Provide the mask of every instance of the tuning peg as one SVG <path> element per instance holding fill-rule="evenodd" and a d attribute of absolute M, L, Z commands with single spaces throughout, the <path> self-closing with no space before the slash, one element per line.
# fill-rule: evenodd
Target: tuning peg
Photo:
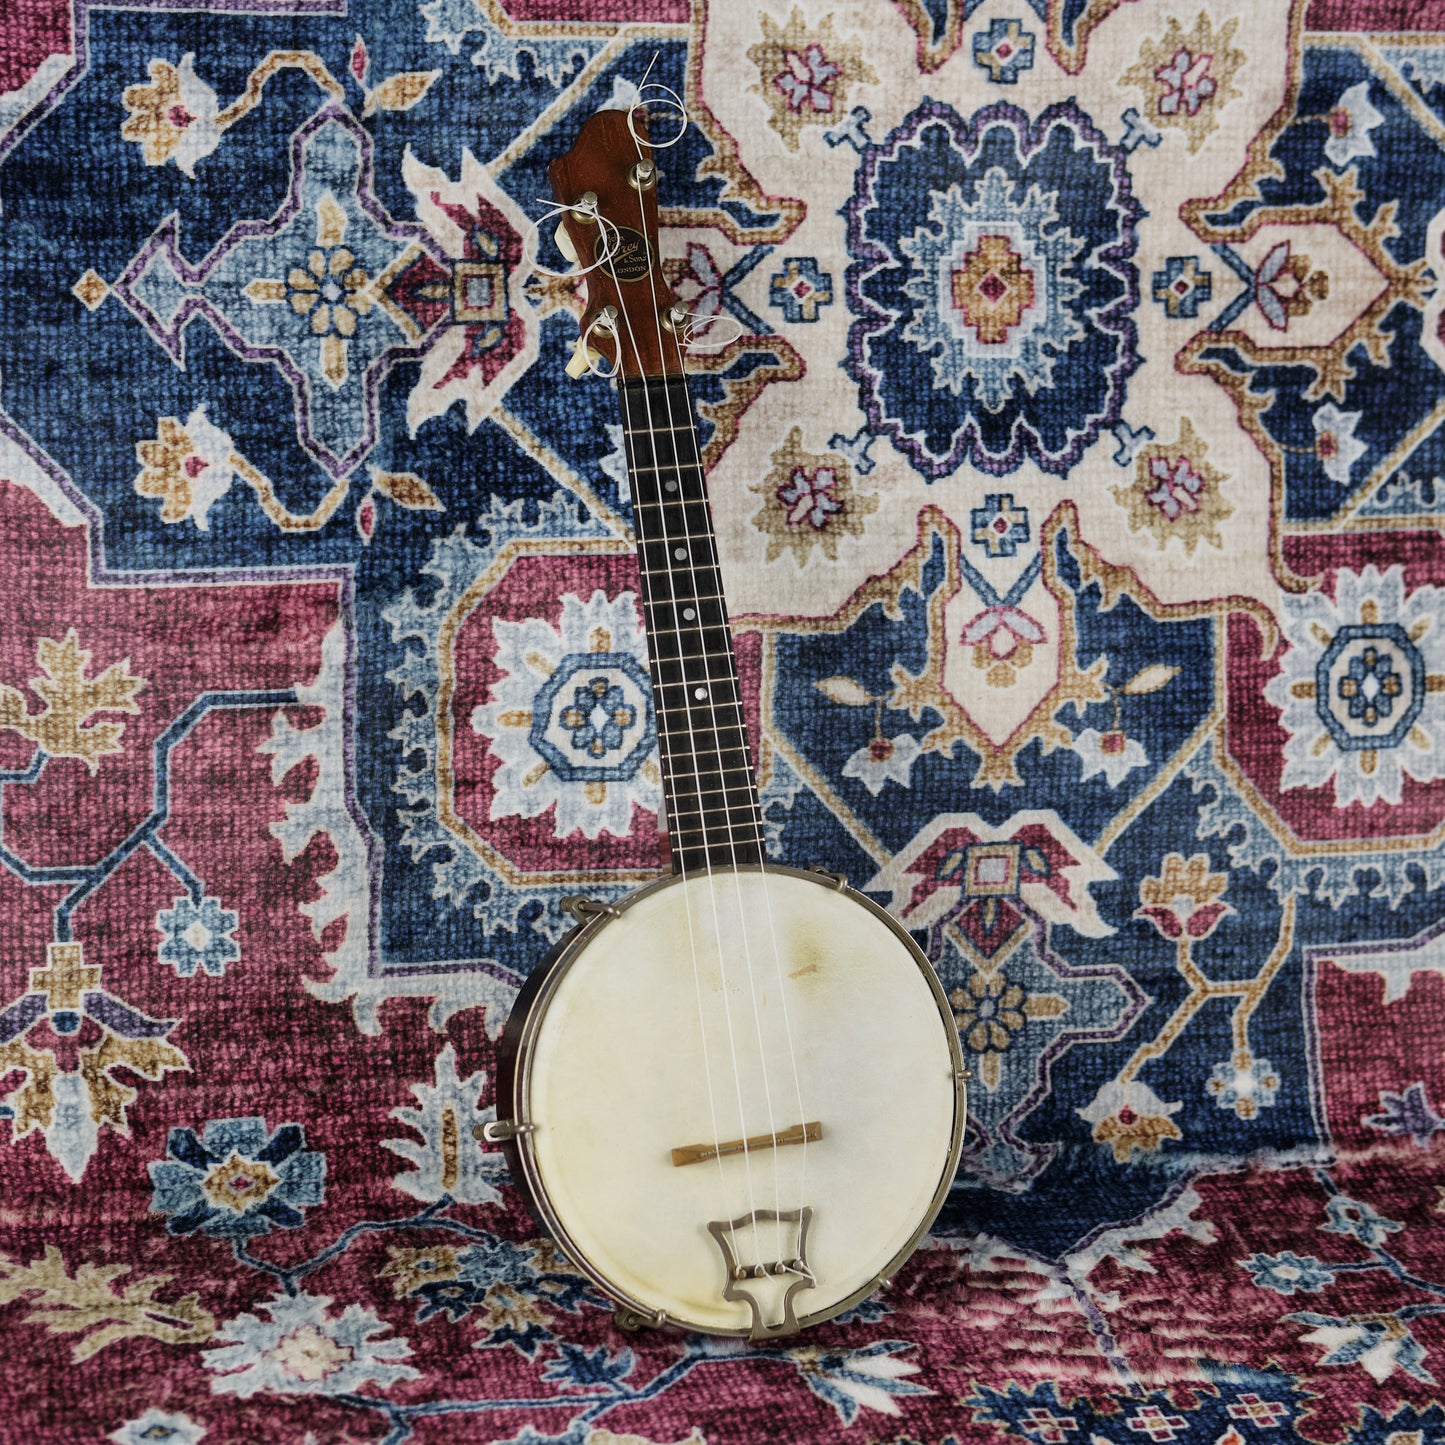
<path fill-rule="evenodd" d="M 573 379 L 579 379 L 590 372 L 594 364 L 602 359 L 600 354 L 587 345 L 585 335 L 579 335 L 574 344 L 573 353 L 565 368 L 566 374 Z"/>
<path fill-rule="evenodd" d="M 555 244 L 566 260 L 573 264 L 579 264 L 579 256 L 564 223 L 558 225 L 555 235 Z"/>

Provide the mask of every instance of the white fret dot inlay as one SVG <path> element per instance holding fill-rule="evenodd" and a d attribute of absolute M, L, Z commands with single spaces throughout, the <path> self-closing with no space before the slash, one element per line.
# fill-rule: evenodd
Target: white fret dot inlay
<path fill-rule="evenodd" d="M 673 553 L 675 559 L 681 561 L 686 560 L 687 554 L 685 547 L 676 547 Z"/>
<path fill-rule="evenodd" d="M 691 621 L 695 619 L 697 615 L 695 609 L 688 607 L 683 609 L 682 615 L 685 620 Z"/>
<path fill-rule="evenodd" d="M 664 490 L 670 493 L 678 491 L 678 482 L 674 480 L 668 480 L 664 485 Z"/>
<path fill-rule="evenodd" d="M 707 694 L 706 688 L 702 687 L 697 687 L 694 692 L 694 697 L 699 700 L 701 700 L 705 698 Z"/>

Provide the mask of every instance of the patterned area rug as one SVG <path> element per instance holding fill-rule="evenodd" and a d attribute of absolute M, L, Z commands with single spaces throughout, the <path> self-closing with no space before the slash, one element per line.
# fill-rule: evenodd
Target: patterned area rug
<path fill-rule="evenodd" d="M 0 14 L 0 830 L 0 1443 L 738 1445 L 775 1441 L 1440 1445 L 1445 1419 L 1445 481 L 1445 5 L 1438 0 L 189 0 L 10 0 Z M 563 930 L 566 893 L 616 896 L 665 866 L 649 713 L 559 748 L 546 727 L 592 656 L 646 686 L 630 505 L 613 389 L 563 377 L 582 306 L 546 235 L 547 167 L 598 107 L 628 108 L 648 66 L 687 99 L 692 124 L 663 166 L 663 255 L 676 293 L 735 338 L 695 357 L 695 392 L 773 857 L 839 869 L 911 928 L 936 961 L 975 1075 L 964 1163 L 931 1241 L 889 1288 L 831 1325 L 769 1345 L 617 1329 L 610 1308 L 539 1233 L 474 1125 L 494 1115 L 495 1040 L 520 983 Z"/>

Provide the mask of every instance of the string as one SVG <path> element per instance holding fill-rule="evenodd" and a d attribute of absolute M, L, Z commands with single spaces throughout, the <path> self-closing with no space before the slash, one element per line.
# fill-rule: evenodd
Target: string
<path fill-rule="evenodd" d="M 611 262 L 620 243 L 620 232 L 617 226 L 598 211 L 595 197 L 588 201 L 565 203 L 548 202 L 538 197 L 538 203 L 548 207 L 543 215 L 532 224 L 534 236 L 540 236 L 540 227 L 549 220 L 564 214 L 577 214 L 587 222 L 598 224 L 603 237 L 603 245 L 598 247 L 596 259 L 589 265 L 564 272 L 559 272 L 538 264 L 535 255 L 537 248 L 534 243 L 530 271 L 545 278 L 560 280 L 575 280 Z"/>
<path fill-rule="evenodd" d="M 608 307 L 597 315 L 582 333 L 580 339 L 586 361 L 586 369 L 592 374 L 609 380 L 617 376 L 620 365 L 620 347 L 614 321 L 605 314 L 615 308 Z M 605 360 L 605 354 L 594 351 L 588 346 L 588 341 L 595 329 L 611 333 L 614 345 L 618 347 L 610 369 L 603 369 L 598 363 Z"/>
<path fill-rule="evenodd" d="M 763 897 L 774 961 L 778 992 L 789 1049 L 789 1056 L 800 1125 L 804 1125 L 800 1145 L 799 1168 L 799 1215 L 807 1199 L 806 1188 L 808 1138 L 806 1130 L 807 1113 L 804 1105 L 801 1084 L 787 999 L 788 992 L 782 973 L 782 959 L 772 907 L 771 889 L 767 885 L 766 846 L 760 807 L 753 820 L 753 828 L 758 851 L 760 873 L 764 875 Z M 675 346 L 690 416 L 692 412 L 692 401 L 681 345 L 676 339 L 677 333 L 675 329 Z M 737 327 L 737 334 L 715 348 L 705 348 L 693 344 L 692 349 L 719 349 L 737 339 L 743 332 L 741 324 L 731 317 L 711 317 L 703 321 L 732 320 Z M 740 734 L 745 760 L 748 756 L 747 737 L 740 727 Z M 781 1222 L 777 1227 L 779 1243 L 779 1253 L 781 1257 Z M 776 1156 L 775 1152 L 775 1192 L 781 1193 L 776 1178 Z M 737 876 L 735 870 L 734 877 L 736 886 Z M 684 338 L 688 334 L 683 327 Z M 731 827 L 731 818 L 729 813 L 729 827 Z M 749 977 L 752 982 L 750 968 Z M 756 994 L 754 1000 L 756 1008 Z"/>
<path fill-rule="evenodd" d="M 714 1155 L 719 1187 L 725 1203 L 724 1218 L 730 1218 L 732 1211 L 726 1204 L 727 1195 L 726 1178 L 708 1042 L 695 923 L 687 880 L 686 851 L 681 850 L 678 858 L 698 1012 L 706 1089 L 713 1133 Z M 747 1134 L 740 1075 L 730 1010 L 725 1010 L 725 1019 L 729 1050 L 732 1061 L 739 1114 L 744 1141 Z M 650 391 L 644 382 L 641 390 L 649 437 L 653 439 L 653 463 L 657 462 L 656 436 Z M 756 1220 L 756 1210 L 749 1149 L 744 1142 L 743 1155 L 750 1215 Z M 621 316 L 633 356 L 640 362 L 640 352 L 630 317 L 624 307 Z M 645 509 L 640 501 L 633 512 L 640 548 L 647 540 L 643 523 Z M 659 736 L 668 738 L 673 730 L 664 710 L 658 708 Z M 719 934 L 717 939 L 724 998 L 727 994 L 727 971 Z M 701 803 L 701 779 L 697 772 L 697 752 L 692 750 L 699 807 Z M 614 372 L 620 368 L 622 353 L 622 337 L 619 330 L 616 339 L 617 352 Z M 620 393 L 630 430 L 631 417 L 626 391 Z M 609 255 L 607 268 L 620 293 L 620 283 Z M 733 1256 L 738 1257 L 736 1230 L 731 1228 Z M 760 1264 L 755 1227 L 754 1236 L 754 1264 Z M 664 552 L 669 548 L 664 513 Z M 670 580 L 673 573 L 670 556 L 666 565 Z M 718 933 L 716 911 L 714 907 L 714 932 Z M 676 606 L 677 592 L 673 585 L 673 599 Z M 694 586 L 694 602 L 698 601 Z"/>
<path fill-rule="evenodd" d="M 745 328 L 736 317 L 720 314 L 703 317 L 695 317 L 689 314 L 682 324 L 682 340 L 690 351 L 715 352 L 725 350 L 744 334 Z M 704 341 L 699 337 L 710 332 L 710 328 L 717 323 L 730 323 L 736 329 L 729 335 L 717 341 Z"/>
<path fill-rule="evenodd" d="M 807 1113 L 803 1103 L 801 1083 L 787 1001 L 787 990 L 783 980 L 781 955 L 772 907 L 771 890 L 766 883 L 766 848 L 760 807 L 753 823 L 758 851 L 760 873 L 764 875 L 763 894 L 789 1051 L 799 1123 L 806 1126 Z M 691 351 L 721 351 L 741 337 L 745 329 L 736 317 L 717 315 L 704 318 L 695 318 L 683 313 L 686 318 L 681 324 L 682 337 Z M 648 141 L 654 151 L 677 143 L 686 129 L 688 118 L 685 106 L 675 91 L 659 83 L 648 84 L 647 78 L 658 58 L 654 54 L 639 90 L 639 97 L 644 89 L 654 88 L 663 92 L 681 119 L 677 133 L 664 142 Z M 679 308 L 674 308 L 674 343 L 688 410 L 688 420 L 690 424 L 694 413 L 685 360 L 678 339 Z M 720 341 L 704 344 L 698 340 L 699 331 L 720 321 L 730 321 L 736 329 L 732 335 Z M 799 1213 L 806 1202 L 807 1134 L 805 1126 L 800 1146 L 799 1191 Z M 739 698 L 739 735 L 745 762 L 749 767 L 747 736 L 741 725 L 741 711 Z M 628 114 L 628 128 L 641 157 L 641 140 L 636 131 L 631 109 Z M 724 613 L 723 623 L 726 627 L 725 607 L 721 607 Z M 727 816 L 731 833 L 730 809 Z M 718 564 L 714 550 L 714 568 Z"/>
<path fill-rule="evenodd" d="M 761 1013 L 752 959 L 752 947 L 743 906 L 737 847 L 725 771 L 721 771 L 721 749 L 719 749 L 719 778 L 723 783 L 723 809 L 735 900 L 736 899 L 759 1054 L 759 1061 L 771 1143 L 775 1201 L 781 1204 L 781 1185 L 778 1134 L 767 1062 L 767 1048 L 764 1040 Z M 759 809 L 753 816 L 760 873 L 764 874 L 763 883 L 780 993 L 783 998 L 785 1028 L 800 1111 L 802 1106 L 794 1043 L 786 1009 L 785 992 L 782 981 L 781 962 L 766 881 L 765 854 Z M 703 818 L 704 814 L 702 789 L 696 747 L 693 754 L 699 816 L 699 830 L 714 909 L 715 930 L 718 936 L 720 964 L 722 955 L 720 921 L 717 915 L 717 899 Z M 740 688 L 736 684 L 736 679 L 725 676 L 722 681 L 734 685 L 732 705 L 736 712 L 739 749 L 745 768 L 750 769 L 746 732 L 742 715 Z M 686 419 L 688 433 L 695 437 L 691 395 L 678 330 L 674 327 L 672 334 L 685 396 L 687 400 Z M 687 115 L 680 98 L 668 87 L 653 82 L 652 87 L 670 97 L 682 119 L 677 133 L 666 144 L 676 144 L 686 127 Z M 704 644 L 702 656 L 707 695 L 710 700 L 714 697 L 713 654 Z M 708 531 L 701 540 L 707 543 L 711 566 L 720 583 L 720 572 L 714 539 Z M 676 435 L 676 423 L 672 407 L 672 395 L 664 374 L 663 393 L 667 408 L 669 426 Z M 758 1233 L 755 1203 L 751 1191 L 751 1173 L 749 1164 L 750 1207 L 753 1221 L 755 1263 L 762 1264 L 757 1257 Z M 633 123 L 633 112 L 628 112 L 628 129 L 634 140 L 639 164 L 643 162 L 642 143 Z M 683 518 L 687 557 L 692 557 L 694 544 L 698 539 L 693 537 L 685 510 Z M 780 1262 L 783 1258 L 782 1223 L 779 1219 L 775 1223 L 776 1257 Z M 654 312 L 657 340 L 660 354 L 665 346 L 661 316 Z M 646 213 L 642 192 L 639 187 L 638 201 L 642 230 L 646 233 Z M 722 626 L 727 627 L 726 612 L 719 585 L 718 607 L 722 615 Z M 694 598 L 697 599 L 697 574 L 695 567 L 690 570 Z M 724 1000 L 731 1035 L 731 1008 L 725 991 Z M 670 581 L 672 577 L 672 553 L 669 547 L 667 563 Z M 742 1113 L 741 1085 L 738 1081 L 740 1117 Z M 713 736 L 717 740 L 716 712 L 714 712 Z M 644 85 L 639 87 L 639 96 L 649 87 L 644 76 Z M 748 1137 L 746 1122 L 743 1118 L 743 1139 Z M 736 1072 L 738 1066 L 735 1048 L 732 1061 Z M 664 533 L 668 531 L 667 516 L 664 508 Z M 690 711 L 688 717 L 689 734 L 693 733 Z M 806 1124 L 806 1116 L 800 1114 L 799 1125 Z M 802 1147 L 806 1151 L 806 1127 Z M 745 1161 L 749 1151 L 744 1141 Z M 805 1169 L 805 1154 L 799 1170 Z M 698 619 L 701 633 L 701 614 L 699 610 Z"/>
<path fill-rule="evenodd" d="M 753 1237 L 754 1265 L 761 1266 L 762 1262 L 756 1226 L 757 1208 L 747 1121 L 736 1039 L 731 1010 L 727 1003 L 730 988 L 711 860 L 703 840 L 703 863 L 712 902 L 714 942 L 716 946 L 724 1006 L 724 1020 L 733 1072 L 735 1097 L 738 1109 L 749 1216 L 754 1222 Z M 679 873 L 688 912 L 695 987 L 698 997 L 703 1038 L 705 1068 L 709 1069 L 699 964 L 692 921 L 690 896 L 687 886 L 687 849 L 683 841 L 683 826 L 680 818 L 676 820 L 677 829 Z M 675 609 L 682 599 L 676 580 L 677 570 L 673 565 L 673 542 L 677 539 L 669 528 L 664 507 L 662 525 L 665 568 Z M 693 788 L 697 802 L 699 824 L 703 816 L 703 791 L 698 750 L 695 745 L 688 747 L 692 760 Z M 641 389 L 649 436 L 653 437 L 653 462 L 658 460 L 655 438 L 658 434 L 653 413 L 651 393 L 645 381 Z M 634 357 L 641 358 L 630 316 L 624 310 L 623 318 Z M 669 433 L 677 435 L 670 400 L 664 387 Z M 694 574 L 689 568 L 695 612 L 701 603 Z M 690 737 L 695 736 L 690 717 L 684 702 L 684 725 Z M 720 1148 L 717 1155 L 719 1178 L 726 1188 Z M 643 508 L 640 504 L 636 510 L 636 519 L 641 537 Z M 733 1253 L 737 1257 L 736 1229 L 732 1229 Z M 670 734 L 672 730 L 670 723 L 664 728 L 660 720 L 660 730 Z M 675 631 L 681 652 L 681 629 L 676 627 Z M 681 689 L 685 692 L 687 687 L 685 678 L 680 678 Z M 674 457 L 674 467 L 681 473 Z M 679 659 L 679 673 L 683 671 Z M 715 1136 L 715 1145 L 721 1140 Z"/>
<path fill-rule="evenodd" d="M 736 1038 L 731 1009 L 728 1004 L 729 986 L 726 953 L 723 944 L 712 860 L 706 846 L 706 835 L 700 831 L 703 843 L 703 863 L 713 910 L 713 929 L 721 978 L 725 1023 L 734 1078 L 735 1095 L 738 1108 L 742 1140 L 742 1151 L 750 1217 L 753 1222 L 753 1248 L 755 1266 L 762 1267 L 761 1250 L 757 1227 L 757 1206 L 751 1159 L 752 1151 L 747 1141 L 749 1137 Z M 668 578 L 674 606 L 682 599 L 676 582 L 677 570 L 673 565 L 673 542 L 678 539 L 673 535 L 668 524 L 665 505 L 662 512 L 664 553 L 664 565 Z M 669 434 L 675 437 L 684 434 L 695 438 L 691 415 L 688 415 L 685 433 L 677 427 L 670 393 L 664 381 L 663 396 L 667 414 L 667 427 Z M 700 825 L 705 814 L 698 748 L 691 746 L 693 780 Z M 658 434 L 653 413 L 651 391 L 644 376 L 641 388 L 649 435 L 655 438 Z M 686 846 L 682 844 L 683 832 L 679 819 L 679 872 L 683 881 L 685 898 L 687 894 Z M 630 317 L 624 309 L 623 315 L 634 357 L 638 360 L 641 375 L 640 352 Z M 692 585 L 692 600 L 699 608 L 701 603 L 695 571 L 690 567 L 687 575 Z M 628 112 L 628 128 L 636 144 L 639 163 L 643 160 L 640 140 L 636 134 L 632 113 Z M 638 199 L 643 235 L 647 230 L 646 213 L 642 192 L 639 187 Z M 684 702 L 685 725 L 690 737 L 695 737 L 689 706 Z M 657 329 L 657 342 L 660 355 L 663 347 L 661 318 L 655 314 L 654 323 Z M 638 95 L 651 88 L 667 91 L 666 87 L 648 83 L 645 76 Z M 711 663 L 705 661 L 705 673 L 709 695 L 712 690 Z M 681 477 L 681 469 L 676 460 L 677 445 L 674 441 L 673 467 Z M 681 650 L 681 628 L 674 629 Z M 670 143 L 675 143 L 685 128 L 684 124 Z M 736 1233 L 734 1229 L 733 1234 L 734 1257 L 737 1252 Z M 653 461 L 658 462 L 655 440 L 653 450 Z M 685 692 L 688 685 L 683 677 L 682 686 Z M 682 548 L 684 557 L 689 556 L 688 549 Z M 694 966 L 696 979 L 697 960 L 694 954 Z M 639 522 L 643 510 L 639 506 L 638 513 Z M 681 110 L 681 104 L 674 95 L 674 100 Z M 769 1106 L 769 1121 L 772 1126 L 771 1110 Z M 763 1065 L 765 1085 L 766 1081 L 765 1061 Z M 684 670 L 679 659 L 680 672 Z M 775 1179 L 775 1197 L 778 1185 Z M 685 121 L 685 110 L 681 112 Z M 749 975 L 751 986 L 751 969 Z"/>

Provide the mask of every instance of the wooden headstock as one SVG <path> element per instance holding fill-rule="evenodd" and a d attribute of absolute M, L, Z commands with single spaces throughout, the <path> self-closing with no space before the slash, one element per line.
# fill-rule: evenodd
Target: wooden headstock
<path fill-rule="evenodd" d="M 625 110 L 602 110 L 584 122 L 573 148 L 549 166 L 549 178 L 555 200 L 571 207 L 590 194 L 596 198 L 596 210 L 617 232 L 572 210 L 564 211 L 562 224 L 581 267 L 591 267 L 610 241 L 615 254 L 585 275 L 588 302 L 581 326 L 588 345 L 614 367 L 620 380 L 683 374 L 680 340 L 674 330 L 673 309 L 677 303 L 662 273 L 658 243 L 657 169 L 647 137 L 645 113 L 639 108 L 633 110 L 633 128 L 643 140 L 634 139 Z M 615 329 L 593 324 L 610 307 L 616 308 Z"/>

